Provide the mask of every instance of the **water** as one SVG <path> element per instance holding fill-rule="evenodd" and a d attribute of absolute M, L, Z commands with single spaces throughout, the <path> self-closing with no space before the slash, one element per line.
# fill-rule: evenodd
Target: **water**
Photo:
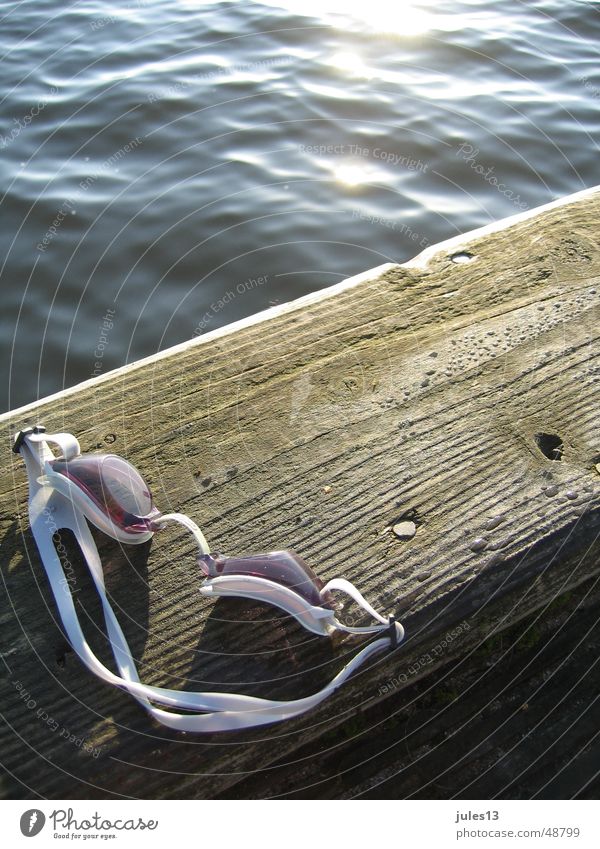
<path fill-rule="evenodd" d="M 400 3 L 299 0 L 206 3 L 178 0 L 61 3 L 33 0 L 0 5 L 1 100 L 0 109 L 1 226 L 0 231 L 4 409 L 15 407 L 250 314 L 323 287 L 386 261 L 405 261 L 431 243 L 600 182 L 597 171 L 600 92 L 600 7 L 591 1 Z"/>

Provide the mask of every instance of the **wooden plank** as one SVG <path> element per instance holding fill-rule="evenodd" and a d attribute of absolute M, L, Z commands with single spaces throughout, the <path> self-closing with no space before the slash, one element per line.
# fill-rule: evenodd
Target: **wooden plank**
<path fill-rule="evenodd" d="M 6 795 L 60 797 L 212 797 L 230 792 L 247 775 L 263 777 L 264 795 L 269 795 L 270 767 L 399 690 L 383 688 L 465 621 L 451 651 L 464 654 L 489 634 L 513 625 L 552 598 L 597 573 L 599 422 L 598 294 L 600 255 L 597 233 L 600 193 L 596 190 L 434 248 L 410 264 L 386 267 L 262 319 L 246 322 L 3 417 L 8 440 L 0 483 L 3 591 L 2 746 Z M 237 735 L 177 735 L 151 724 L 129 697 L 96 681 L 67 649 L 28 528 L 23 463 L 9 452 L 9 435 L 35 421 L 76 433 L 85 451 L 109 447 L 132 461 L 150 482 L 160 508 L 185 510 L 201 524 L 215 550 L 242 553 L 288 547 L 300 552 L 325 580 L 341 574 L 353 581 L 378 608 L 403 620 L 409 636 L 405 646 L 359 674 L 321 709 L 287 724 Z M 314 690 L 332 676 L 357 643 L 314 638 L 272 609 L 233 600 L 212 604 L 200 599 L 190 537 L 169 529 L 142 550 L 123 550 L 98 535 L 110 592 L 147 682 L 178 687 L 224 689 L 290 699 Z M 97 604 L 83 570 L 76 565 L 76 588 L 90 638 L 101 656 L 109 660 Z M 402 517 L 412 517 L 418 533 L 407 543 L 389 530 Z M 554 442 L 562 444 L 561 459 L 552 459 Z M 439 664 L 433 661 L 422 674 L 432 674 Z M 467 251 L 469 262 L 452 260 Z"/>

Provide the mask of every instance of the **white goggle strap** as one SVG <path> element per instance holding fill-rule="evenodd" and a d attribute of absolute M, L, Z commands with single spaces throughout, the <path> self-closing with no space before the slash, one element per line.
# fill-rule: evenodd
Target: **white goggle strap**
<path fill-rule="evenodd" d="M 39 487 L 34 498 L 30 500 L 30 519 L 33 532 L 69 642 L 84 664 L 100 678 L 108 683 L 126 690 L 161 724 L 179 731 L 208 732 L 250 728 L 291 718 L 315 707 L 329 696 L 340 686 L 371 656 L 390 647 L 396 640 L 387 636 L 365 647 L 322 689 L 309 697 L 288 701 L 278 701 L 233 694 L 186 692 L 142 684 L 131 651 L 106 594 L 102 566 L 96 546 L 85 518 L 68 500 L 54 490 L 52 494 L 61 506 L 53 508 L 55 527 L 71 529 L 77 538 L 102 604 L 109 638 L 120 676 L 108 669 L 93 653 L 82 631 L 69 586 L 52 538 L 54 534 L 40 508 L 48 502 L 47 487 Z M 26 439 L 34 442 L 53 441 L 60 445 L 73 445 L 62 440 L 63 434 L 56 434 L 62 441 L 39 434 L 33 434 Z M 204 712 L 198 715 L 173 713 L 154 706 L 150 701 L 157 702 L 165 707 Z M 188 521 L 196 528 L 195 524 L 189 520 L 180 523 L 189 528 Z"/>
<path fill-rule="evenodd" d="M 57 445 L 61 449 L 62 457 L 66 460 L 70 460 L 77 456 L 81 453 L 80 449 L 80 445 L 77 439 L 71 434 L 65 433 L 47 434 L 42 431 L 29 434 L 25 437 L 25 441 L 37 443 L 49 442 Z"/>
<path fill-rule="evenodd" d="M 141 684 L 129 646 L 106 595 L 101 564 L 95 544 L 86 523 L 86 529 L 82 535 L 77 530 L 76 534 L 101 600 L 111 646 L 121 677 L 117 676 L 102 664 L 91 650 L 81 629 L 73 601 L 60 561 L 50 538 L 46 537 L 53 550 L 43 557 L 64 628 L 72 647 L 84 663 L 102 680 L 127 690 L 160 723 L 175 730 L 197 732 L 219 731 L 248 728 L 279 721 L 299 715 L 315 707 L 329 696 L 340 686 L 371 656 L 390 647 L 390 637 L 375 641 L 357 654 L 323 689 L 308 697 L 290 701 L 277 701 L 233 694 L 189 693 Z M 173 713 L 153 706 L 149 699 L 167 707 L 208 712 L 198 715 Z"/>
<path fill-rule="evenodd" d="M 404 628 L 391 617 L 386 619 L 373 608 L 355 586 L 344 578 L 335 578 L 328 582 L 321 591 L 321 595 L 333 589 L 344 593 L 354 600 L 360 607 L 381 624 L 373 626 L 349 627 L 335 619 L 332 624 L 340 631 L 352 634 L 372 634 L 389 629 L 392 642 L 396 645 L 402 641 L 405 635 Z"/>

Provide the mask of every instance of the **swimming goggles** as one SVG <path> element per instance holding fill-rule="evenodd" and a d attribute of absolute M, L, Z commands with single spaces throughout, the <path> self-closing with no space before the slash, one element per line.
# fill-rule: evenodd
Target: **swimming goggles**
<path fill-rule="evenodd" d="M 82 454 L 76 437 L 66 433 L 47 434 L 42 426 L 24 429 L 16 436 L 13 450 L 24 458 L 29 481 L 29 522 L 69 641 L 83 663 L 101 679 L 129 692 L 157 722 L 178 731 L 209 732 L 248 728 L 281 721 L 305 713 L 327 698 L 373 655 L 398 644 L 404 637 L 404 628 L 391 617 L 387 619 L 376 612 L 351 583 L 339 577 L 324 584 L 297 554 L 287 550 L 243 557 L 227 557 L 211 551 L 201 530 L 188 516 L 179 513 L 161 514 L 154 504 L 149 488 L 137 470 L 128 462 L 115 454 Z M 338 631 L 357 635 L 386 634 L 363 648 L 326 686 L 311 696 L 289 701 L 277 701 L 243 695 L 178 691 L 141 683 L 129 646 L 107 597 L 99 553 L 86 520 L 120 543 L 142 544 L 169 521 L 178 522 L 192 533 L 199 550 L 197 561 L 204 578 L 199 591 L 209 598 L 235 596 L 267 602 L 284 610 L 312 633 L 328 636 Z M 67 528 L 75 535 L 101 601 L 109 639 L 119 674 L 115 674 L 94 655 L 81 629 L 71 591 L 53 540 L 58 530 Z M 346 594 L 375 619 L 378 624 L 364 627 L 349 627 L 338 621 L 332 594 L 335 590 Z M 55 456 L 48 443 L 58 446 L 61 456 Z"/>

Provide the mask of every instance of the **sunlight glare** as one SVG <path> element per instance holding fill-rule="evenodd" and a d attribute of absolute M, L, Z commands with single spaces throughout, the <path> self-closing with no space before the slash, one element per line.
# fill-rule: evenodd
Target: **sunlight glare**
<path fill-rule="evenodd" d="M 334 169 L 334 176 L 337 181 L 347 186 L 352 187 L 366 184 L 373 180 L 373 175 L 368 167 L 350 163 L 344 163 Z"/>
<path fill-rule="evenodd" d="M 333 24 L 338 17 L 351 18 L 366 25 L 369 29 L 408 37 L 428 33 L 440 16 L 426 6 L 431 5 L 435 8 L 431 0 L 407 0 L 393 4 L 386 0 L 321 0 L 262 0 L 267 5 L 285 9 L 295 14 L 306 15 L 318 18 L 330 18 Z"/>
<path fill-rule="evenodd" d="M 354 76 L 371 77 L 373 74 L 364 63 L 361 57 L 357 54 L 349 52 L 338 52 L 331 57 L 328 63 L 337 69 L 356 75 Z"/>

